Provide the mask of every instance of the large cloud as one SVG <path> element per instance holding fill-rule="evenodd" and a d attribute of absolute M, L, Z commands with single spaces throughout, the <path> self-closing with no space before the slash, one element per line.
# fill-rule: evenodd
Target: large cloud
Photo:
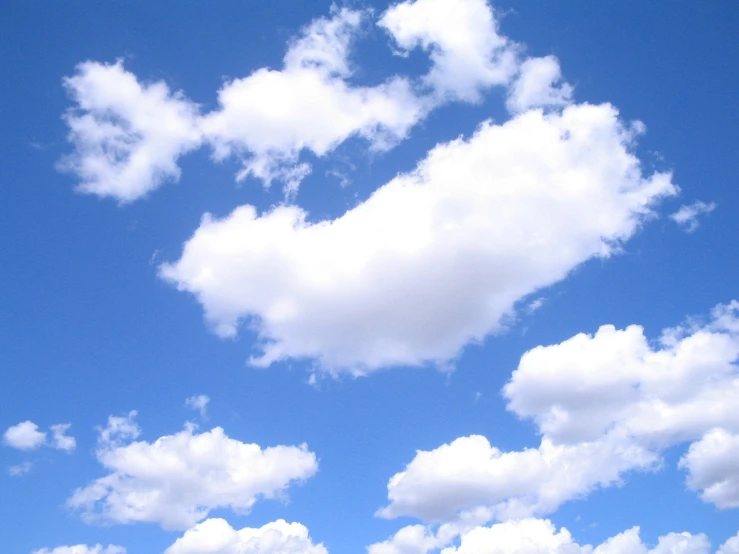
<path fill-rule="evenodd" d="M 709 321 L 666 330 L 658 343 L 650 343 L 639 325 L 620 330 L 605 325 L 594 335 L 580 334 L 557 345 L 537 347 L 522 356 L 519 366 L 504 389 L 510 410 L 521 418 L 533 419 L 542 437 L 539 447 L 504 453 L 491 446 L 483 436 L 463 437 L 429 452 L 420 451 L 406 468 L 392 478 L 388 485 L 389 505 L 379 512 L 383 517 L 414 516 L 427 521 L 449 521 L 468 508 L 486 506 L 492 518 L 503 519 L 550 513 L 566 500 L 581 497 L 597 487 L 618 483 L 628 470 L 653 468 L 660 460 L 660 452 L 669 447 L 695 440 L 680 464 L 689 470 L 688 486 L 702 491 L 701 498 L 722 508 L 739 506 L 739 480 L 734 461 L 739 451 L 739 415 L 735 407 L 739 392 L 739 301 L 715 308 Z"/>
<path fill-rule="evenodd" d="M 422 0 L 392 6 L 379 21 L 402 48 L 422 47 L 430 52 L 433 68 L 425 80 L 430 89 L 407 77 L 395 76 L 373 86 L 358 86 L 349 82 L 353 72 L 349 57 L 351 44 L 370 12 L 334 8 L 330 17 L 313 20 L 290 44 L 281 69 L 260 68 L 247 76 L 227 81 L 218 92 L 219 107 L 206 115 L 180 92 L 172 93 L 164 82 L 142 83 L 119 62 L 107 65 L 91 61 L 80 64 L 75 75 L 65 79 L 64 83 L 76 106 L 64 115 L 76 150 L 60 164 L 80 179 L 78 190 L 127 202 L 141 198 L 167 181 L 179 179 L 178 157 L 206 143 L 213 147 L 216 160 L 235 154 L 244 161 L 238 179 L 251 175 L 268 185 L 274 180 L 282 181 L 288 194 L 295 192 L 301 180 L 311 171 L 308 163 L 299 161 L 303 150 L 322 157 L 352 136 L 365 138 L 373 150 L 385 150 L 407 136 L 409 129 L 432 110 L 448 100 L 475 100 L 486 87 L 505 85 L 517 70 L 516 46 L 498 34 L 492 10 L 484 0 Z"/>
<path fill-rule="evenodd" d="M 224 519 L 208 519 L 189 530 L 171 546 L 166 550 L 165 554 L 328 554 L 326 548 L 321 544 L 312 544 L 307 527 L 297 523 L 287 523 L 282 519 L 265 525 L 260 528 L 244 528 L 236 531 Z"/>
<path fill-rule="evenodd" d="M 132 413 L 126 418 L 111 417 L 107 427 L 101 430 L 97 458 L 110 473 L 75 491 L 67 503 L 72 508 L 81 509 L 86 520 L 122 523 L 141 521 L 158 523 L 167 529 L 186 529 L 205 518 L 212 509 L 228 507 L 239 512 L 248 512 L 258 498 L 280 498 L 292 482 L 305 480 L 317 472 L 317 457 L 304 446 L 280 446 L 265 448 L 231 439 L 218 427 L 198 435 L 191 424 L 176 434 L 161 437 L 152 443 L 142 441 L 130 442 L 140 434 Z"/>
<path fill-rule="evenodd" d="M 221 336 L 234 336 L 245 319 L 260 333 L 262 352 L 253 358 L 253 364 L 264 365 L 286 358 L 314 357 L 328 371 L 348 370 L 356 374 L 398 364 L 448 363 L 470 342 L 479 341 L 501 328 L 501 319 L 525 296 L 562 279 L 587 259 L 611 255 L 651 214 L 651 205 L 676 191 L 667 174 L 642 175 L 638 159 L 630 152 L 636 131 L 621 124 L 612 105 L 571 105 L 559 113 L 527 112 L 499 126 L 486 121 L 470 138 L 439 145 L 410 173 L 401 175 L 377 190 L 368 200 L 334 220 L 310 222 L 307 213 L 295 206 L 282 206 L 260 215 L 253 206 L 242 206 L 220 220 L 206 214 L 194 235 L 186 242 L 180 260 L 161 266 L 160 276 L 199 298 L 209 322 Z"/>
<path fill-rule="evenodd" d="M 463 531 L 457 535 L 435 534 L 421 526 L 412 526 L 404 528 L 386 541 L 372 545 L 368 549 L 368 554 L 426 554 L 439 551 L 444 554 L 709 554 L 710 544 L 704 534 L 693 535 L 686 532 L 668 534 L 659 538 L 656 546 L 651 549 L 641 541 L 638 526 L 608 539 L 596 547 L 578 544 L 566 528 L 557 529 L 550 521 L 530 518 L 499 523 L 488 527 L 479 526 Z M 731 539 L 717 552 L 730 554 L 732 545 Z M 452 540 L 459 535 L 459 546 L 452 546 Z"/>

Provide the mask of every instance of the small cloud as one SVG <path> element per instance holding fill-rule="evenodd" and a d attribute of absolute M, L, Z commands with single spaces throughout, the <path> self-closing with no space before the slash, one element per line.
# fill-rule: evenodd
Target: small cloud
<path fill-rule="evenodd" d="M 39 431 L 37 425 L 30 421 L 24 421 L 8 428 L 3 435 L 5 445 L 20 450 L 33 450 L 45 444 L 46 440 L 46 433 Z"/>
<path fill-rule="evenodd" d="M 76 438 L 64 434 L 71 426 L 71 424 L 57 424 L 50 427 L 52 434 L 52 446 L 59 450 L 63 450 L 67 452 L 72 452 L 76 447 Z"/>
<path fill-rule="evenodd" d="M 531 302 L 526 309 L 527 314 L 532 314 L 543 306 L 546 300 L 542 297 L 539 297 Z"/>
<path fill-rule="evenodd" d="M 474 401 L 473 399 L 474 404 L 477 404 L 480 400 L 482 397 L 482 393 L 478 391 L 474 393 L 473 397 Z"/>
<path fill-rule="evenodd" d="M 186 406 L 198 411 L 203 418 L 207 417 L 206 416 L 206 408 L 211 399 L 206 395 L 194 395 L 194 396 L 187 398 L 185 402 Z"/>
<path fill-rule="evenodd" d="M 670 215 L 670 219 L 682 227 L 685 232 L 690 233 L 694 232 L 699 226 L 698 217 L 702 215 L 707 214 L 715 210 L 717 206 L 715 202 L 707 203 L 701 201 L 697 201 L 689 205 L 684 205 L 676 212 Z"/>
<path fill-rule="evenodd" d="M 32 462 L 27 461 L 20 464 L 11 466 L 8 469 L 8 474 L 13 477 L 19 477 L 29 473 L 32 467 Z"/>

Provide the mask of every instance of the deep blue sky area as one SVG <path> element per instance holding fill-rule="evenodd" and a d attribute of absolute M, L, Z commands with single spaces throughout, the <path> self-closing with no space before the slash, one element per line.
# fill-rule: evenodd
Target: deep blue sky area
<path fill-rule="evenodd" d="M 196 421 L 201 432 L 221 425 L 230 438 L 263 446 L 306 444 L 318 457 L 319 471 L 303 484 L 290 487 L 284 500 L 259 500 L 248 514 L 218 507 L 209 517 L 225 517 L 234 528 L 257 527 L 280 518 L 305 524 L 312 538 L 335 554 L 363 552 L 416 518 L 381 519 L 374 513 L 387 503 L 387 480 L 411 462 L 417 450 L 432 450 L 459 437 L 480 434 L 503 451 L 538 446 L 538 428 L 508 411 L 501 390 L 527 350 L 598 330 L 599 325 L 642 325 L 650 341 L 690 316 L 706 317 L 714 306 L 738 298 L 739 232 L 739 4 L 734 0 L 667 2 L 631 0 L 594 2 L 493 1 L 500 33 L 521 44 L 523 57 L 556 56 L 578 103 L 613 103 L 624 121 L 642 120 L 647 129 L 635 148 L 645 173 L 670 170 L 681 195 L 665 199 L 614 256 L 586 261 L 556 283 L 521 300 L 505 329 L 464 347 L 449 372 L 433 367 L 388 367 L 363 377 L 323 376 L 315 386 L 307 383 L 317 361 L 303 358 L 282 360 L 265 369 L 247 365 L 257 337 L 246 325 L 234 339 L 211 333 L 198 300 L 157 277 L 159 263 L 176 261 L 206 212 L 222 218 L 243 203 L 254 205 L 261 213 L 284 201 L 279 183 L 267 190 L 255 179 L 233 180 L 240 164 L 234 157 L 213 164 L 207 146 L 180 157 L 181 178 L 129 204 L 76 192 L 77 176 L 57 170 L 59 160 L 73 151 L 62 115 L 73 104 L 61 82 L 82 62 L 122 63 L 143 83 L 162 81 L 208 111 L 218 109 L 217 91 L 224 83 L 265 67 L 280 69 L 287 46 L 307 23 L 330 14 L 331 1 L 257 2 L 54 2 L 6 0 L 0 8 L 0 369 L 0 432 L 22 421 L 33 421 L 42 430 L 68 421 L 77 446 L 71 454 L 45 447 L 28 451 L 0 447 L 0 551 L 14 554 L 73 544 L 118 544 L 132 554 L 162 553 L 183 532 L 162 530 L 156 523 L 89 524 L 64 504 L 74 490 L 107 473 L 95 457 L 97 430 L 110 416 L 136 411 L 143 442 L 181 431 L 184 421 Z M 719 509 L 685 488 L 685 470 L 676 467 L 688 444 L 663 451 L 663 469 L 625 474 L 622 484 L 584 495 L 543 516 L 568 529 L 580 544 L 596 544 L 637 524 L 647 545 L 671 531 L 706 533 L 715 547 L 739 531 L 737 510 Z M 399 173 L 411 171 L 434 145 L 472 134 L 483 121 L 506 122 L 505 88 L 493 87 L 475 103 L 451 102 L 436 108 L 388 152 L 370 152 L 364 139 L 350 138 L 324 157 L 301 153 L 314 167 L 292 200 L 315 222 L 339 217 Z M 386 32 L 373 23 L 390 3 L 351 1 L 346 6 L 374 10 L 352 43 L 350 85 L 371 87 L 398 73 L 418 80 L 429 68 L 429 56 L 417 50 L 405 58 L 394 56 Z M 717 205 L 689 234 L 668 216 L 696 200 Z M 202 393 L 210 398 L 205 419 L 185 406 L 185 398 Z M 6 468 L 29 461 L 34 465 L 26 475 L 10 476 Z M 539 296 L 546 301 L 530 314 L 524 306 Z M 338 172 L 351 182 L 341 187 Z"/>

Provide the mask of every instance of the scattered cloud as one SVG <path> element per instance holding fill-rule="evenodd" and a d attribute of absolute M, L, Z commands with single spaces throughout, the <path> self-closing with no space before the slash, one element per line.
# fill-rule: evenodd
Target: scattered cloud
<path fill-rule="evenodd" d="M 201 417 L 205 419 L 207 411 L 207 406 L 211 399 L 206 395 L 195 395 L 186 399 L 185 404 L 186 406 L 198 411 Z"/>
<path fill-rule="evenodd" d="M 16 449 L 25 451 L 37 449 L 42 446 L 46 446 L 71 453 L 76 448 L 76 442 L 75 438 L 64 434 L 71 426 L 71 424 L 59 424 L 51 425 L 50 428 L 52 435 L 51 440 L 47 442 L 47 433 L 40 431 L 38 425 L 30 421 L 25 421 L 8 428 L 3 435 L 3 440 L 5 445 Z"/>
<path fill-rule="evenodd" d="M 659 537 L 657 546 L 650 549 L 641 540 L 639 527 L 635 527 L 608 539 L 594 548 L 590 545 L 579 545 L 565 527 L 558 531 L 553 523 L 548 520 L 530 518 L 499 523 L 488 527 L 480 526 L 458 532 L 449 533 L 449 529 L 442 529 L 434 535 L 429 529 L 419 525 L 406 527 L 386 541 L 372 545 L 368 549 L 368 554 L 426 554 L 439 551 L 443 554 L 669 554 L 678 552 L 682 554 L 710 554 L 710 543 L 704 534 L 672 533 Z M 460 535 L 459 546 L 452 545 L 452 539 Z"/>
<path fill-rule="evenodd" d="M 39 431 L 37 425 L 30 421 L 25 421 L 10 427 L 6 430 L 3 436 L 5 445 L 14 448 L 21 450 L 33 450 L 45 444 L 46 440 L 46 433 Z"/>
<path fill-rule="evenodd" d="M 258 332 L 260 352 L 250 360 L 262 367 L 287 358 L 314 358 L 325 372 L 363 374 L 387 366 L 435 364 L 448 367 L 464 346 L 503 329 L 503 321 L 520 299 L 563 278 L 585 260 L 612 255 L 651 215 L 651 206 L 676 191 L 669 174 L 642 175 L 638 159 L 629 151 L 638 131 L 623 125 L 612 105 L 570 105 L 560 113 L 527 112 L 501 125 L 484 122 L 472 137 L 437 145 L 413 172 L 400 175 L 374 192 L 370 198 L 337 219 L 309 222 L 307 213 L 296 206 L 281 206 L 261 214 L 252 206 L 244 204 L 222 219 L 206 214 L 177 261 L 160 265 L 160 277 L 198 298 L 214 331 L 225 338 L 235 336 L 242 321 Z"/>
<path fill-rule="evenodd" d="M 64 434 L 71 428 L 71 424 L 57 424 L 51 426 L 52 436 L 51 443 L 54 448 L 68 452 L 72 452 L 76 447 L 76 438 Z"/>
<path fill-rule="evenodd" d="M 606 324 L 594 335 L 580 334 L 556 345 L 536 347 L 523 355 L 520 364 L 503 390 L 509 409 L 519 417 L 533 420 L 542 438 L 539 447 L 503 453 L 481 436 L 462 437 L 431 451 L 419 451 L 405 470 L 392 477 L 388 484 L 389 505 L 378 512 L 383 517 L 413 516 L 429 522 L 451 521 L 462 511 L 481 506 L 489 508 L 491 519 L 505 520 L 551 513 L 566 501 L 584 496 L 596 488 L 619 484 L 627 471 L 656 469 L 662 462 L 660 452 L 674 445 L 695 441 L 679 465 L 689 470 L 688 486 L 702 491 L 701 498 L 722 508 L 739 506 L 738 475 L 731 462 L 739 452 L 739 415 L 734 407 L 739 390 L 739 301 L 715 307 L 709 321 L 665 330 L 657 344 L 649 343 L 641 327 L 634 325 L 620 331 Z"/>
<path fill-rule="evenodd" d="M 112 545 L 105 547 L 101 545 L 90 546 L 79 544 L 81 545 L 69 546 L 62 546 L 51 549 L 49 548 L 44 548 L 33 552 L 33 554 L 126 554 L 126 549 L 122 547 Z"/>
<path fill-rule="evenodd" d="M 715 202 L 707 203 L 701 201 L 697 201 L 689 205 L 684 205 L 676 212 L 670 215 L 670 218 L 687 232 L 692 234 L 699 226 L 699 217 L 712 212 L 716 209 L 717 205 Z"/>
<path fill-rule="evenodd" d="M 10 466 L 8 469 L 8 474 L 13 477 L 19 477 L 25 475 L 31 471 L 33 465 L 31 461 L 27 461 L 20 464 Z"/>
<path fill-rule="evenodd" d="M 351 47 L 364 23 L 372 17 L 372 12 L 333 7 L 330 17 L 314 19 L 288 46 L 281 69 L 260 68 L 245 77 L 228 80 L 218 92 L 218 107 L 207 114 L 181 92 L 172 92 L 164 82 L 144 83 L 118 63 L 83 62 L 64 83 L 74 105 L 64 116 L 75 151 L 58 166 L 79 178 L 78 191 L 130 202 L 143 197 L 166 182 L 180 179 L 179 157 L 206 144 L 212 148 L 215 161 L 235 155 L 243 164 L 237 180 L 252 176 L 267 186 L 274 181 L 282 182 L 287 198 L 291 198 L 312 168 L 300 155 L 305 151 L 322 158 L 352 136 L 364 139 L 372 151 L 385 151 L 407 137 L 410 129 L 436 108 L 450 101 L 478 102 L 482 92 L 494 86 L 507 86 L 521 69 L 514 96 L 521 99 L 515 105 L 560 105 L 569 99 L 570 88 L 565 83 L 555 90 L 553 83 L 559 79 L 559 68 L 554 57 L 523 63 L 518 59 L 519 46 L 500 34 L 494 12 L 485 0 L 414 0 L 392 5 L 376 22 L 403 53 L 419 48 L 429 54 L 432 69 L 420 80 L 405 76 L 394 76 L 381 83 L 367 86 L 352 85 Z"/>
<path fill-rule="evenodd" d="M 111 417 L 107 427 L 100 430 L 97 458 L 110 473 L 75 491 L 67 503 L 71 508 L 81 510 L 85 521 L 115 523 L 154 522 L 167 529 L 187 529 L 208 516 L 210 511 L 217 508 L 229 508 L 245 514 L 259 498 L 283 498 L 290 483 L 303 481 L 314 475 L 318 467 L 316 456 L 304 446 L 278 446 L 266 448 L 229 438 L 220 427 L 198 434 L 191 423 L 178 433 L 161 437 L 152 443 L 143 441 L 131 442 L 141 433 L 134 421 L 135 411 L 124 417 Z"/>
<path fill-rule="evenodd" d="M 323 544 L 313 544 L 306 527 L 298 523 L 287 523 L 282 519 L 265 525 L 260 528 L 244 528 L 238 531 L 234 529 L 223 519 L 208 519 L 189 530 L 171 546 L 166 550 L 165 554 L 329 554 Z"/>

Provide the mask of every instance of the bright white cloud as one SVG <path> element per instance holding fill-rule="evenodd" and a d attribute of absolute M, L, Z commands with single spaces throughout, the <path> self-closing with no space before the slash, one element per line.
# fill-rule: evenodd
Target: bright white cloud
<path fill-rule="evenodd" d="M 730 433 L 722 429 L 714 429 L 706 434 L 702 439 L 692 444 L 687 453 L 680 461 L 680 466 L 688 470 L 688 486 L 692 489 L 701 491 L 700 495 L 703 500 L 714 504 L 720 508 L 739 508 L 739 433 Z"/>
<path fill-rule="evenodd" d="M 708 203 L 697 201 L 692 204 L 681 206 L 679 210 L 671 215 L 670 218 L 687 232 L 690 233 L 696 230 L 699 226 L 699 217 L 710 213 L 716 209 L 717 204 L 712 202 Z"/>
<path fill-rule="evenodd" d="M 638 325 L 619 330 L 603 325 L 595 335 L 580 334 L 557 345 L 536 348 L 524 354 L 504 391 L 510 410 L 521 418 L 532 419 L 543 436 L 539 447 L 504 453 L 491 446 L 483 436 L 463 437 L 429 452 L 420 451 L 406 468 L 388 482 L 389 505 L 378 513 L 383 517 L 414 516 L 427 521 L 450 521 L 461 511 L 478 506 L 489 507 L 492 518 L 502 520 L 549 513 L 568 500 L 584 496 L 596 488 L 619 483 L 627 471 L 655 468 L 660 462 L 660 452 L 671 446 L 697 440 L 680 463 L 689 470 L 688 486 L 702 491 L 701 498 L 722 508 L 739 506 L 739 477 L 734 462 L 739 452 L 739 415 L 734 407 L 739 394 L 739 301 L 715 308 L 709 321 L 666 330 L 658 343 L 650 343 Z"/>
<path fill-rule="evenodd" d="M 4 442 L 7 446 L 21 450 L 33 450 L 45 444 L 46 440 L 46 433 L 39 431 L 38 426 L 34 423 L 30 421 L 25 421 L 10 427 L 6 430 L 3 436 Z"/>
<path fill-rule="evenodd" d="M 286 358 L 316 358 L 323 370 L 362 373 L 393 365 L 448 364 L 465 346 L 501 329 L 501 320 L 524 296 L 559 281 L 582 262 L 614 253 L 651 214 L 650 206 L 676 190 L 667 174 L 642 175 L 637 158 L 629 152 L 636 133 L 620 123 L 613 106 L 576 105 L 557 113 L 528 112 L 500 125 L 485 122 L 472 137 L 436 146 L 412 173 L 400 175 L 376 191 L 368 200 L 336 219 L 310 222 L 307 213 L 295 206 L 281 206 L 260 215 L 253 206 L 242 206 L 220 220 L 206 214 L 178 261 L 160 266 L 161 277 L 196 296 L 203 306 L 207 320 L 221 337 L 234 336 L 243 320 L 259 332 L 261 351 L 251 362 L 262 367 Z"/>
<path fill-rule="evenodd" d="M 331 19 L 318 19 L 308 26 L 286 53 L 283 70 L 259 69 L 249 76 L 226 83 L 219 93 L 220 109 L 206 116 L 202 123 L 205 136 L 213 145 L 217 159 L 236 153 L 245 157 L 244 169 L 239 175 L 240 179 L 250 174 L 268 184 L 274 179 L 284 181 L 290 192 L 296 190 L 300 181 L 311 169 L 306 163 L 297 163 L 301 151 L 308 150 L 318 156 L 323 156 L 351 136 L 364 137 L 376 148 L 386 148 L 405 137 L 410 127 L 425 115 L 426 108 L 413 91 L 408 79 L 396 77 L 374 87 L 357 87 L 349 85 L 346 80 L 351 73 L 348 55 L 351 42 L 366 14 L 348 9 L 335 10 Z"/>
<path fill-rule="evenodd" d="M 198 434 L 193 425 L 188 425 L 180 432 L 162 437 L 151 443 L 143 441 L 131 442 L 139 433 L 131 412 L 127 418 L 110 418 L 108 427 L 100 431 L 97 459 L 110 473 L 75 491 L 67 503 L 70 507 L 81 510 L 86 521 L 103 521 L 112 523 L 155 522 L 168 529 L 187 529 L 206 517 L 212 509 L 229 508 L 245 514 L 259 498 L 283 498 L 290 483 L 304 481 L 317 471 L 317 458 L 305 445 L 262 448 L 258 445 L 244 443 L 228 437 L 220 427 Z"/>
<path fill-rule="evenodd" d="M 306 527 L 298 523 L 287 523 L 282 519 L 265 525 L 260 528 L 246 528 L 236 531 L 224 519 L 208 519 L 189 530 L 171 546 L 166 550 L 165 554 L 328 554 L 326 548 L 321 544 L 313 544 Z"/>
<path fill-rule="evenodd" d="M 480 526 L 465 530 L 456 535 L 439 533 L 433 533 L 430 529 L 419 525 L 403 528 L 389 540 L 369 546 L 367 554 L 427 554 L 434 551 L 443 554 L 709 554 L 710 544 L 704 534 L 673 533 L 660 537 L 656 546 L 650 550 L 641 540 L 638 526 L 608 539 L 596 547 L 578 544 L 566 528 L 558 529 L 548 520 L 530 518 L 499 523 L 488 527 Z M 459 546 L 453 546 L 451 540 L 460 535 Z"/>
<path fill-rule="evenodd" d="M 93 546 L 82 545 L 68 546 L 62 546 L 51 549 L 49 548 L 44 548 L 33 552 L 33 554 L 126 554 L 126 549 L 122 547 L 110 545 L 111 546 L 104 547 L 100 544 Z"/>
<path fill-rule="evenodd" d="M 510 88 L 506 105 L 511 113 L 521 113 L 532 108 L 545 107 L 555 107 L 568 105 L 571 101 L 573 89 L 570 85 L 562 81 L 560 66 L 556 57 L 552 56 L 528 59 L 521 64 L 519 75 Z"/>
<path fill-rule="evenodd" d="M 429 52 L 432 67 L 423 80 L 432 90 L 438 101 L 447 98 L 475 101 L 480 100 L 482 90 L 494 85 L 506 85 L 517 70 L 517 46 L 499 33 L 492 7 L 484 0 L 409 0 L 392 6 L 382 16 L 378 24 L 389 32 L 399 47 L 405 51 L 421 48 Z"/>
<path fill-rule="evenodd" d="M 187 398 L 185 402 L 185 405 L 199 412 L 201 417 L 205 417 L 207 410 L 207 406 L 211 399 L 206 395 L 194 395 L 194 396 Z"/>
<path fill-rule="evenodd" d="M 503 452 L 491 446 L 486 438 L 481 436 L 471 436 L 457 439 L 432 451 L 419 451 L 405 470 L 392 477 L 388 484 L 389 505 L 378 512 L 381 517 L 415 516 L 425 521 L 452 521 L 459 511 L 482 505 L 491 507 L 490 518 L 507 519 L 554 512 L 564 502 L 584 495 L 597 488 L 620 482 L 622 472 L 632 469 L 650 469 L 657 461 L 655 455 L 624 440 L 613 439 L 573 445 L 558 445 L 545 438 L 539 447 L 513 452 Z"/>
<path fill-rule="evenodd" d="M 81 180 L 77 188 L 80 192 L 115 198 L 121 202 L 130 202 L 144 196 L 166 181 L 177 181 L 180 175 L 177 159 L 180 155 L 199 146 L 202 136 L 197 127 L 198 107 L 178 93 L 172 93 L 163 81 L 142 85 L 132 73 L 125 70 L 121 61 L 111 64 L 102 64 L 90 61 L 80 64 L 75 75 L 65 78 L 64 85 L 77 106 L 68 111 L 64 118 L 70 130 L 69 137 L 75 148 L 75 152 L 61 162 L 60 167 L 75 174 Z"/>
<path fill-rule="evenodd" d="M 406 76 L 394 76 L 376 85 L 360 86 L 352 84 L 351 46 L 363 23 L 369 19 L 372 12 L 333 7 L 330 17 L 313 20 L 288 46 L 282 69 L 259 68 L 248 76 L 227 81 L 218 92 L 218 108 L 205 114 L 180 92 L 172 93 L 164 82 L 143 83 L 120 63 L 105 64 L 89 61 L 78 65 L 76 74 L 63 81 L 75 105 L 65 116 L 75 150 L 59 165 L 79 177 L 78 191 L 128 202 L 141 198 L 167 181 L 179 180 L 178 157 L 205 144 L 212 146 L 216 160 L 235 155 L 244 162 L 237 179 L 253 176 L 268 185 L 275 180 L 283 183 L 288 196 L 296 192 L 301 180 L 311 172 L 310 164 L 300 159 L 304 151 L 322 158 L 350 137 L 364 138 L 373 150 L 385 150 L 406 137 L 410 129 L 436 107 L 450 100 L 477 101 L 490 86 L 507 85 L 519 69 L 518 46 L 500 34 L 494 12 L 485 0 L 413 0 L 391 6 L 378 21 L 402 51 L 422 48 L 431 57 L 431 71 L 419 81 Z M 528 96 L 533 82 L 552 90 L 541 71 L 525 71 L 523 75 L 537 74 L 526 81 Z M 546 103 L 556 103 L 568 97 L 565 85 Z"/>

